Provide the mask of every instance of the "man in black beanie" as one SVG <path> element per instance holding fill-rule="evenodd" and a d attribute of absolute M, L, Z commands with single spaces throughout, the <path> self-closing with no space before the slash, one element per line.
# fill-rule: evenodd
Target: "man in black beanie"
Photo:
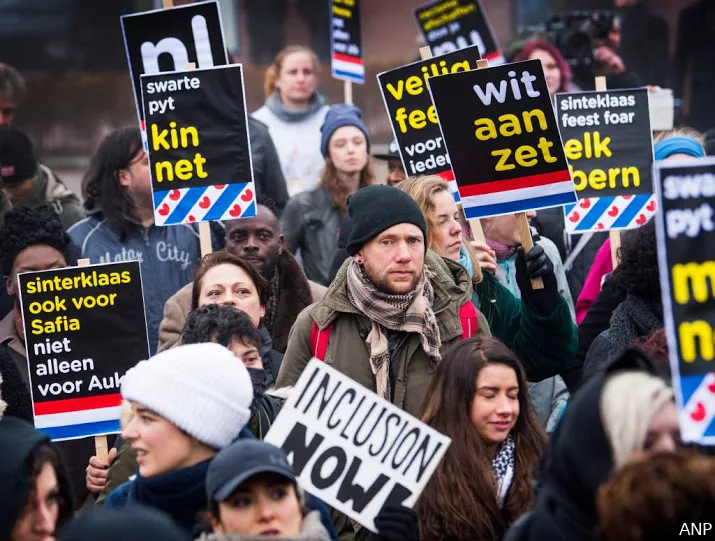
<path fill-rule="evenodd" d="M 426 224 L 420 208 L 407 194 L 391 186 L 377 185 L 360 189 L 348 199 L 348 213 L 354 222 L 346 248 L 350 256 L 341 267 L 323 299 L 302 311 L 292 330 L 275 387 L 294 386 L 311 357 L 317 357 L 412 415 L 418 414 L 436 365 L 448 349 L 463 338 L 478 335 L 489 336 L 489 329 L 485 319 L 471 303 L 472 286 L 469 276 L 462 267 L 426 249 Z"/>

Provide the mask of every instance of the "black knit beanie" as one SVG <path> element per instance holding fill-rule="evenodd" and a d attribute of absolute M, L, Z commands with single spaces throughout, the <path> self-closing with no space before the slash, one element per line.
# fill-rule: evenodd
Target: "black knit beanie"
<path fill-rule="evenodd" d="M 29 138 L 21 131 L 11 127 L 0 127 L 0 181 L 4 184 L 9 185 L 21 182 L 34 177 L 36 175 L 38 166 L 34 154 L 33 145 Z"/>
<path fill-rule="evenodd" d="M 68 259 L 68 248 L 70 240 L 64 229 L 57 213 L 47 204 L 32 208 L 28 207 L 15 207 L 4 216 L 4 224 L 0 232 L 0 266 L 4 276 L 10 276 L 16 257 L 25 249 L 34 245 L 47 245 L 59 251 Z"/>
<path fill-rule="evenodd" d="M 368 242 L 390 227 L 404 223 L 412 224 L 420 228 L 425 238 L 425 251 L 427 234 L 425 220 L 420 208 L 414 200 L 404 192 L 394 187 L 386 185 L 372 185 L 359 190 L 348 197 L 348 213 L 353 219 L 353 227 L 346 248 L 349 255 L 353 256 Z"/>

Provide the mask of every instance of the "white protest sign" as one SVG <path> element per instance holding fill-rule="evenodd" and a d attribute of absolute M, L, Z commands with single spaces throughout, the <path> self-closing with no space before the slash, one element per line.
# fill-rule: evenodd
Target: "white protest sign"
<path fill-rule="evenodd" d="M 285 450 L 303 489 L 376 533 L 374 519 L 386 502 L 412 507 L 427 483 L 450 444 L 451 440 L 319 360 L 312 358 L 264 440 Z"/>

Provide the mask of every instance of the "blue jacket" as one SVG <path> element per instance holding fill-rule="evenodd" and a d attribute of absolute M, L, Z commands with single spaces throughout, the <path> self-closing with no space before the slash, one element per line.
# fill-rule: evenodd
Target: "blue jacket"
<path fill-rule="evenodd" d="M 199 236 L 197 228 L 192 225 L 181 225 L 161 227 L 153 225 L 148 228 L 138 227 L 121 243 L 118 236 L 103 219 L 101 213 L 97 212 L 73 225 L 68 231 L 78 257 L 89 258 L 92 264 L 139 260 L 140 264 L 150 351 L 154 355 L 158 342 L 158 329 L 163 316 L 164 305 L 168 298 L 193 279 L 194 270 L 200 258 Z"/>

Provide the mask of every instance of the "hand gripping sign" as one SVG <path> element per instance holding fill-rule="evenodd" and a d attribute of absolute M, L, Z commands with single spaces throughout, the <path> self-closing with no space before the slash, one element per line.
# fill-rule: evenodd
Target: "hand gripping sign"
<path fill-rule="evenodd" d="M 141 76 L 143 108 L 146 118 L 148 150 L 152 180 L 156 225 L 163 225 L 232 219 L 255 216 L 256 209 L 242 70 L 239 65 Z"/>
<path fill-rule="evenodd" d="M 386 503 L 402 504 L 412 508 L 450 444 L 451 440 L 344 375 L 317 359 L 311 359 L 264 440 L 286 451 L 302 488 L 369 529 L 375 533 L 374 519 Z"/>
<path fill-rule="evenodd" d="M 656 213 L 658 259 L 665 327 L 668 341 L 670 363 L 682 437 L 684 441 L 710 445 L 715 444 L 715 228 L 713 202 L 715 195 L 715 158 L 660 162 L 655 167 L 655 181 L 660 212 Z"/>

